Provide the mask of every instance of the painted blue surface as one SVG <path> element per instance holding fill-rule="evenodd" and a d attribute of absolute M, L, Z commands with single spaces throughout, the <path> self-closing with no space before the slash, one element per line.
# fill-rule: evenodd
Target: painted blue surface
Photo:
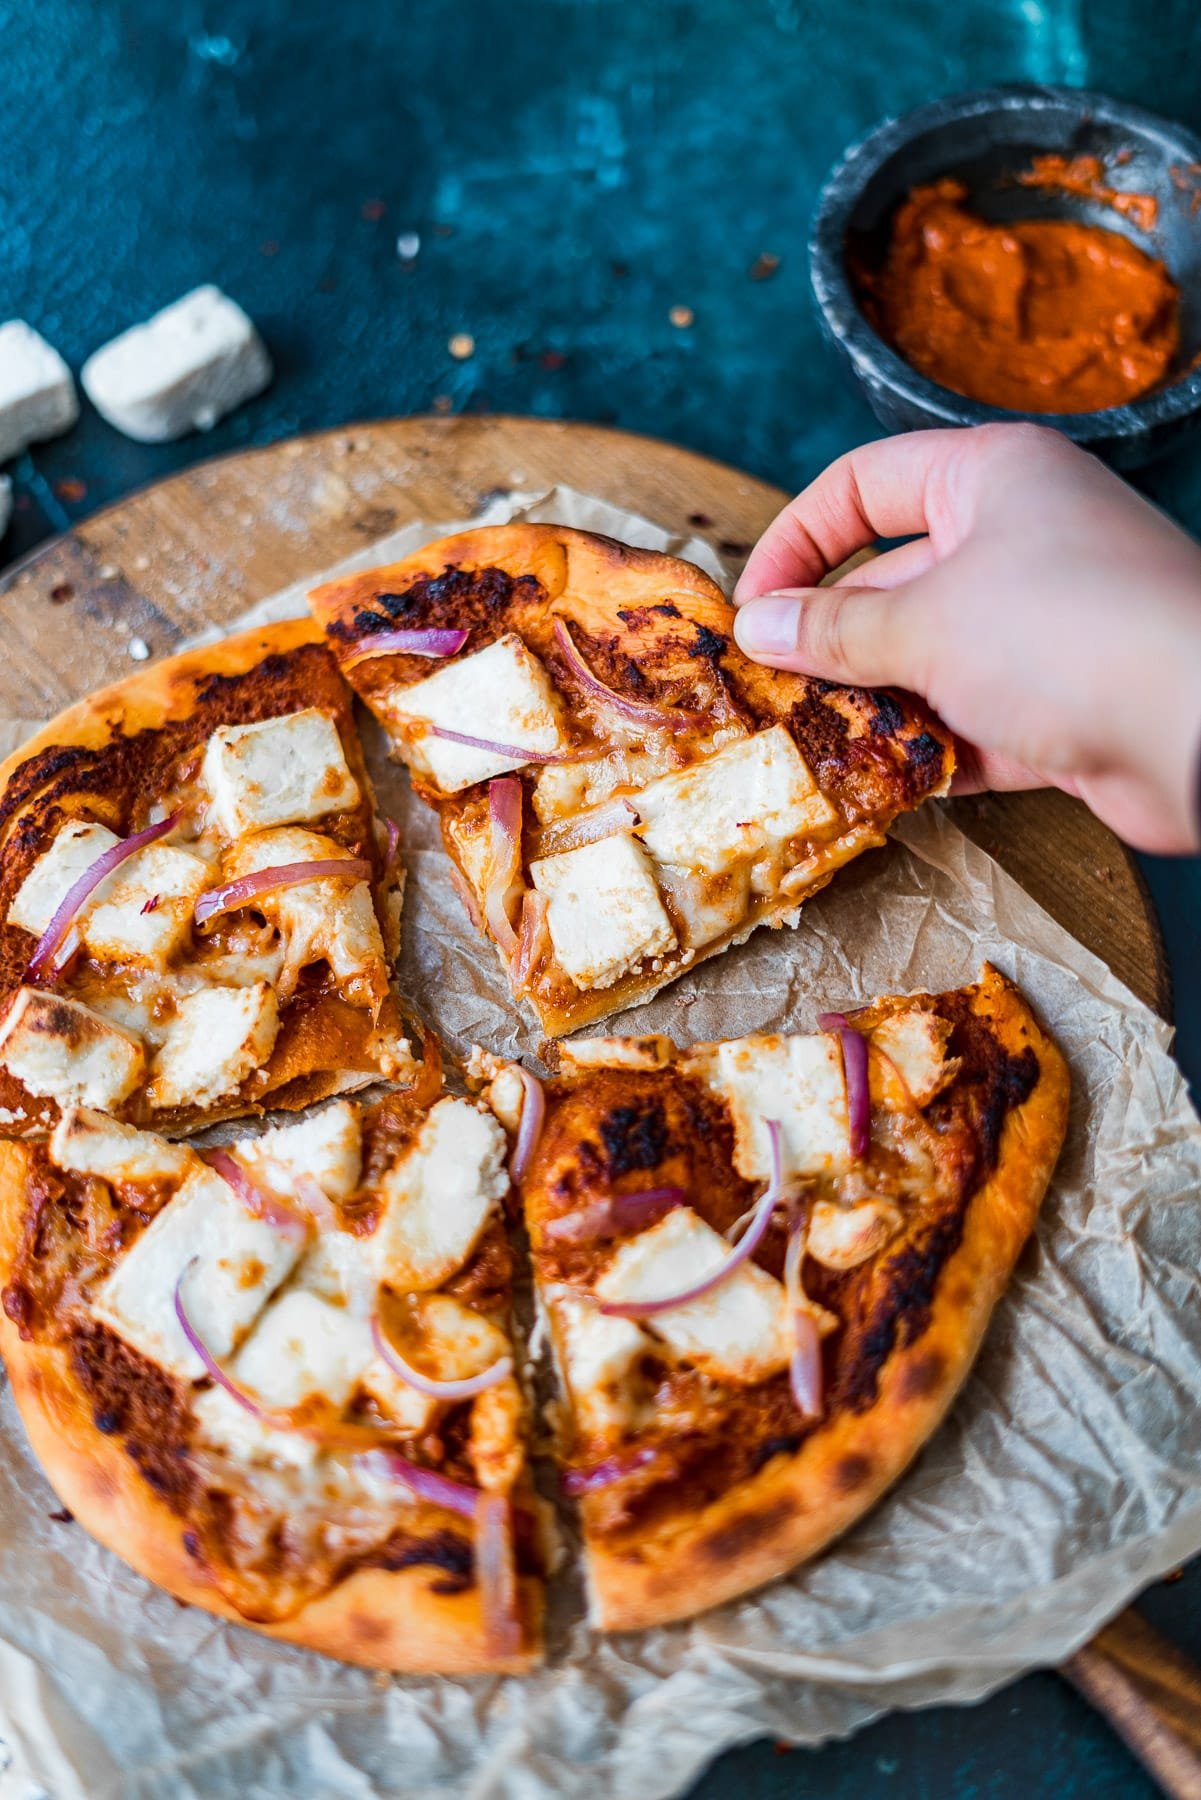
<path fill-rule="evenodd" d="M 1201 13 L 1194 0 L 1159 0 L 1152 11 L 1118 0 L 672 0 L 257 0 L 0 0 L 0 316 L 29 318 L 77 365 L 95 346 L 199 281 L 216 280 L 258 319 L 278 363 L 274 388 L 209 435 L 162 448 L 128 444 L 87 411 L 77 431 L 22 462 L 8 557 L 129 490 L 204 456 L 353 418 L 449 407 L 610 421 L 682 442 L 793 488 L 876 428 L 820 348 L 802 252 L 819 180 L 846 143 L 885 115 L 957 89 L 1024 77 L 1101 88 L 1201 125 Z M 970 1711 L 937 1711 L 885 1720 L 849 1745 L 779 1756 L 763 1745 L 722 1760 L 698 1792 L 933 1800 L 1055 1795 L 1137 1800 L 1153 1791 L 1106 1730 L 1060 1680 L 1041 1675 Z M 1201 862 L 1146 865 L 1171 945 L 1183 1063 L 1201 1081 Z M 1147 1610 L 1177 1640 L 1201 1657 L 1197 1570 L 1148 1597 Z M 1151 469 L 1146 490 L 1201 533 L 1201 455 Z M 456 363 L 446 343 L 459 330 L 475 336 L 475 356 Z M 770 280 L 748 277 L 763 252 L 782 259 Z M 397 256 L 399 234 L 421 236 L 415 260 Z M 674 306 L 693 309 L 692 327 L 670 325 Z"/>

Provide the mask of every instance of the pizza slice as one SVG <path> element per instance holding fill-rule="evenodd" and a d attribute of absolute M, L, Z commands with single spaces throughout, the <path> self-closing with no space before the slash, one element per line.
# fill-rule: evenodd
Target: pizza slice
<path fill-rule="evenodd" d="M 16 1133 L 47 1128 L 66 1109 L 79 1104 L 175 1135 L 217 1119 L 272 1108 L 291 1108 L 380 1079 L 411 1081 L 415 1065 L 390 977 L 398 945 L 402 874 L 394 828 L 376 818 L 347 688 L 311 621 L 297 621 L 242 635 L 154 666 L 64 712 L 0 769 L 0 1120 Z"/>
<path fill-rule="evenodd" d="M 800 903 L 857 854 L 881 843 L 895 817 L 949 786 L 955 759 L 949 734 L 915 700 L 887 692 L 868 693 L 762 668 L 743 656 L 732 639 L 733 611 L 714 582 L 689 563 L 552 525 L 512 525 L 474 531 L 430 545 L 401 563 L 329 582 L 309 598 L 348 681 L 383 722 L 419 793 L 436 808 L 473 925 L 496 944 L 516 995 L 529 1000 L 550 1036 L 561 1035 L 649 996 L 686 969 L 744 939 L 759 925 L 796 924 Z"/>
<path fill-rule="evenodd" d="M 223 1150 L 201 1152 L 84 1107 L 66 1108 L 48 1140 L 0 1143 L 0 1343 L 26 1429 L 52 1485 L 83 1526 L 140 1572 L 179 1598 L 288 1642 L 382 1669 L 461 1672 L 524 1669 L 540 1655 L 542 1529 L 526 1466 L 524 1404 L 510 1332 L 511 1257 L 501 1210 L 509 1189 L 504 1131 L 482 1103 L 398 1092 L 368 1110 L 346 1099 Z"/>
<path fill-rule="evenodd" d="M 964 1380 L 1037 1213 L 1066 1130 L 1068 1086 L 1065 1062 L 1010 982 L 986 966 L 976 987 L 883 1000 L 810 1036 L 759 1036 L 676 1051 L 666 1038 L 580 1040 L 561 1048 L 562 1075 L 542 1088 L 529 1073 L 481 1059 L 492 1105 L 511 1131 L 539 1293 L 564 1391 L 563 1489 L 579 1500 L 592 1622 L 604 1630 L 639 1628 L 689 1616 L 782 1574 L 847 1530 L 893 1482 L 932 1433 Z"/>

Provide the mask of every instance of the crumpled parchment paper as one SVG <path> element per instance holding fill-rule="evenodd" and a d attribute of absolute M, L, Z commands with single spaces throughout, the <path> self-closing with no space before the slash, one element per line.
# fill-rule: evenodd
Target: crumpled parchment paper
<path fill-rule="evenodd" d="M 1201 1548 L 1201 1136 L 1161 1022 L 932 805 L 902 823 L 888 849 L 862 858 L 804 908 L 799 930 L 759 935 L 608 1027 L 666 1031 L 680 1042 L 771 1028 L 810 1028 L 819 1008 L 839 1009 L 881 993 L 970 982 L 986 957 L 1018 981 L 1069 1056 L 1074 1087 L 1069 1141 L 1041 1218 L 976 1366 L 946 1423 L 894 1492 L 832 1551 L 784 1581 L 687 1625 L 599 1640 L 584 1627 L 571 1578 L 553 1605 L 551 1664 L 525 1679 L 385 1679 L 287 1648 L 175 1604 L 93 1543 L 78 1525 L 54 1522 L 55 1499 L 29 1453 L 8 1389 L 0 1390 L 0 1787 L 0 1800 L 100 1800 L 104 1797 L 345 1800 L 460 1795 L 476 1800 L 663 1800 L 684 1790 L 717 1753 L 765 1733 L 809 1743 L 850 1732 L 889 1707 L 973 1700 L 1036 1665 L 1059 1663 L 1148 1582 Z M 372 759 L 388 806 L 405 828 L 409 871 L 401 981 L 453 1050 L 477 1039 L 495 1050 L 532 1054 L 539 1034 L 511 1010 L 495 957 L 473 938 L 449 882 L 433 824 L 375 741 Z M 559 519 L 692 556 L 723 575 L 713 551 L 568 490 L 496 501 L 487 516 Z M 453 527 L 413 526 L 352 559 L 369 567 Z M 251 620 L 303 610 L 300 586 L 254 609 Z"/>

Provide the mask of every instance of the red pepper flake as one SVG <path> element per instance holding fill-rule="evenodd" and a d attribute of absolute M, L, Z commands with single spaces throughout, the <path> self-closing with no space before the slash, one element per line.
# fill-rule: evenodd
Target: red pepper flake
<path fill-rule="evenodd" d="M 260 254 L 265 257 L 273 257 L 277 254 L 280 246 L 277 240 L 265 240 L 259 246 Z"/>
<path fill-rule="evenodd" d="M 68 1508 L 64 1507 L 48 1514 L 48 1518 L 53 1522 L 67 1524 L 73 1523 L 75 1515 Z"/>
<path fill-rule="evenodd" d="M 435 412 L 444 414 L 451 411 L 453 404 L 453 396 L 446 394 L 439 394 L 433 398 L 433 407 Z"/>
<path fill-rule="evenodd" d="M 143 916 L 152 913 L 157 910 L 161 899 L 161 895 L 155 894 L 143 904 L 140 910 Z"/>
<path fill-rule="evenodd" d="M 387 209 L 385 201 L 378 199 L 373 199 L 364 202 L 360 209 L 362 218 L 368 221 L 377 221 L 385 215 Z"/>
<path fill-rule="evenodd" d="M 704 529 L 712 526 L 713 520 L 707 513 L 697 511 L 688 515 L 688 522 L 693 526 L 699 529 Z"/>
<path fill-rule="evenodd" d="M 58 583 L 49 590 L 49 599 L 56 604 L 62 604 L 73 598 L 75 590 L 69 582 L 62 581 Z"/>
<path fill-rule="evenodd" d="M 692 308 L 684 305 L 674 305 L 669 312 L 669 320 L 672 326 L 678 329 L 688 329 L 694 322 L 695 315 Z"/>
<path fill-rule="evenodd" d="M 779 268 L 781 258 L 777 255 L 765 252 L 760 254 L 749 270 L 750 280 L 761 281 L 771 278 Z"/>
<path fill-rule="evenodd" d="M 547 370 L 553 371 L 561 369 L 567 362 L 567 354 L 554 350 L 545 350 L 539 357 L 541 367 Z"/>
<path fill-rule="evenodd" d="M 83 500 L 87 493 L 86 483 L 76 478 L 64 478 L 55 484 L 55 491 L 58 497 L 67 503 L 75 503 Z"/>

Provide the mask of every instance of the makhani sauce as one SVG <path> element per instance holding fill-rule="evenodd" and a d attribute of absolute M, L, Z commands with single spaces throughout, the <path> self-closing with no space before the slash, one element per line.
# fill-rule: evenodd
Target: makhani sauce
<path fill-rule="evenodd" d="M 1089 412 L 1131 401 L 1166 377 L 1179 351 L 1179 292 L 1164 265 L 1116 232 L 1067 219 L 1029 219 L 1000 224 L 985 220 L 966 206 L 967 188 L 952 177 L 914 188 L 896 213 L 884 266 L 856 274 L 865 311 L 878 332 L 919 372 L 968 399 L 1033 414 Z M 1023 184 L 1081 189 L 1074 181 L 1055 177 L 1086 173 L 1069 164 L 1064 170 L 1039 168 Z"/>

